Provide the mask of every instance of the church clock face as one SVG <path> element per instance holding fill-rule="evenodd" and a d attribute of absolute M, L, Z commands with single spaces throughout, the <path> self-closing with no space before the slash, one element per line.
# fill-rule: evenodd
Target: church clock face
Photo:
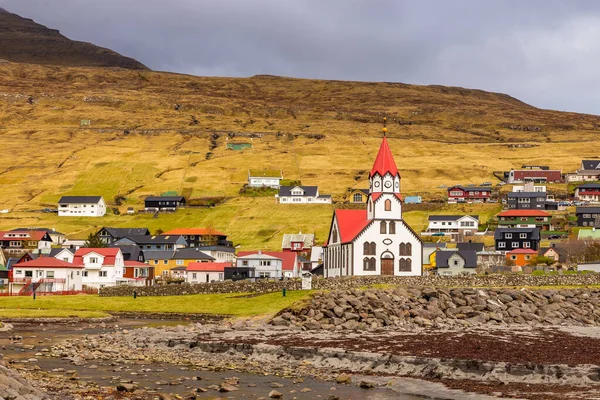
<path fill-rule="evenodd" d="M 377 189 L 380 185 L 379 182 L 376 181 L 374 184 L 374 185 Z"/>
<path fill-rule="evenodd" d="M 395 184 L 396 189 L 397 188 L 399 187 L 399 183 L 397 181 Z"/>
<path fill-rule="evenodd" d="M 385 187 L 388 188 L 390 188 L 392 186 L 391 182 L 387 181 L 385 183 Z"/>

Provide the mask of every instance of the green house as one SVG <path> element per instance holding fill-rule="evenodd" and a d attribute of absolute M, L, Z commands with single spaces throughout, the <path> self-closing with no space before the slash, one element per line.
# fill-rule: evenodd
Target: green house
<path fill-rule="evenodd" d="M 538 210 L 533 210 L 515 209 L 513 210 L 507 210 L 502 212 L 497 215 L 499 227 L 514 228 L 538 228 L 542 231 L 548 231 L 553 230 L 552 223 L 552 215 L 544 211 Z"/>

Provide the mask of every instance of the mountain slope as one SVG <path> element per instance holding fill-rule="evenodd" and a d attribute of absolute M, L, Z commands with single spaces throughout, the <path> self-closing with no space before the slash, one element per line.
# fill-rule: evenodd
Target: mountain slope
<path fill-rule="evenodd" d="M 0 59 L 4 59 L 9 61 L 26 63 L 77 66 L 117 67 L 132 69 L 148 69 L 143 64 L 131 58 L 123 56 L 111 50 L 93 45 L 89 43 L 71 40 L 64 36 L 57 30 L 48 28 L 29 19 L 24 18 L 0 8 Z"/>

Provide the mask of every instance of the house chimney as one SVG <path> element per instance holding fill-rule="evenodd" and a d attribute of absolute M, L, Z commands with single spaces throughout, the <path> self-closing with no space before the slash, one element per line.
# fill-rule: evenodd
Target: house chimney
<path fill-rule="evenodd" d="M 261 256 L 262 252 L 259 248 L 258 253 L 259 256 L 260 254 Z"/>
<path fill-rule="evenodd" d="M 552 243 L 551 246 L 553 248 L 557 247 L 556 246 L 556 243 Z"/>

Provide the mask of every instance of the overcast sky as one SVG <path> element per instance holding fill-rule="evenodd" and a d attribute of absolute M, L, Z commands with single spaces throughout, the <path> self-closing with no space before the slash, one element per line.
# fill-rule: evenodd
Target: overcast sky
<path fill-rule="evenodd" d="M 506 93 L 538 107 L 600 114 L 600 1 L 586 0 L 412 0 L 147 0 L 0 0 L 0 7 L 56 29 L 71 39 L 88 41 L 135 58 L 152 69 L 200 75 L 231 76 L 248 76 L 266 74 L 313 78 L 451 85 Z"/>

